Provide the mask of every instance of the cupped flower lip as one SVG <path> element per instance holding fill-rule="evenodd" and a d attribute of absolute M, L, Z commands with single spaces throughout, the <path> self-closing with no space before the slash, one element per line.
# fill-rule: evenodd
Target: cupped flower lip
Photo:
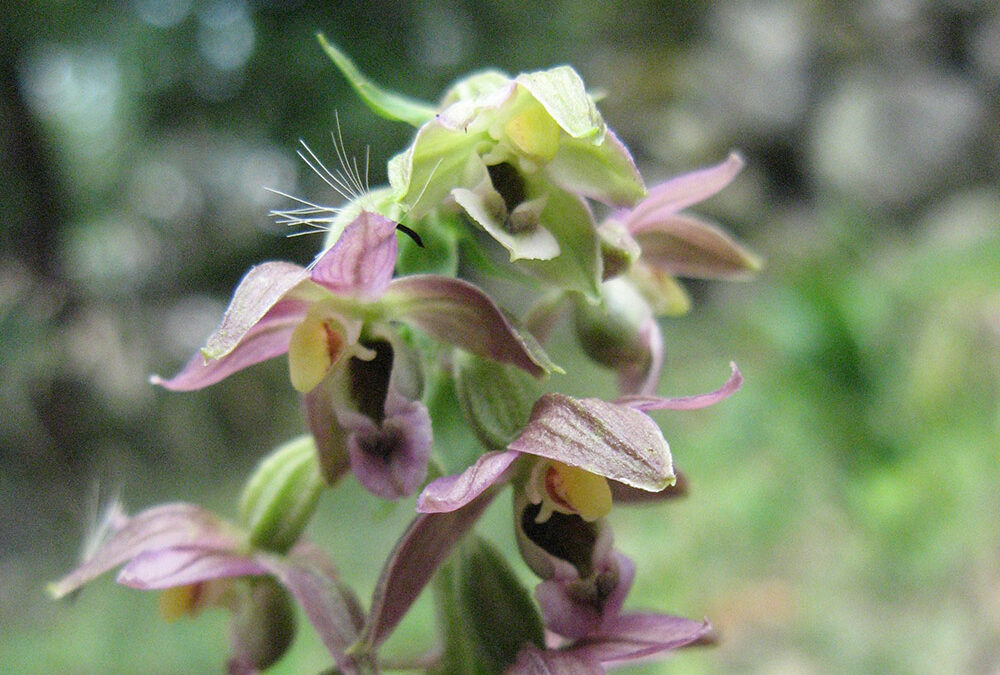
<path fill-rule="evenodd" d="M 614 569 L 615 586 L 599 606 L 591 607 L 574 599 L 570 581 L 554 578 L 542 582 L 536 587 L 535 594 L 547 628 L 564 637 L 565 641 L 554 640 L 543 650 L 532 644 L 526 644 L 519 652 L 515 662 L 506 674 L 604 673 L 606 667 L 652 657 L 667 651 L 704 642 L 711 636 L 711 626 L 708 621 L 699 621 L 665 614 L 621 612 L 635 573 L 635 564 L 617 551 L 611 551 L 604 562 L 605 568 Z"/>

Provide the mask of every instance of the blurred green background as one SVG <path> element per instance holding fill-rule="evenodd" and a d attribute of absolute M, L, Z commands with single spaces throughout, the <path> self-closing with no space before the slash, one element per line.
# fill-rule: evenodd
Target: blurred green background
<path fill-rule="evenodd" d="M 732 148 L 742 151 L 749 166 L 731 187 L 698 209 L 727 227 L 768 261 L 764 273 L 750 284 L 690 284 L 697 302 L 690 316 L 663 324 L 669 359 L 662 392 L 685 395 L 717 387 L 734 358 L 748 380 L 739 395 L 708 411 L 656 414 L 693 491 L 684 501 L 613 515 L 619 547 L 639 561 L 631 606 L 711 619 L 722 643 L 629 671 L 647 673 L 997 672 L 1000 656 L 1000 12 L 990 0 L 723 1 L 713 2 L 335 2 L 219 0 L 140 0 L 102 4 L 47 0 L 5 3 L 0 11 L 0 407 L 0 671 L 14 673 L 221 672 L 227 648 L 222 612 L 165 625 L 156 614 L 156 598 L 100 580 L 70 604 L 49 602 L 42 585 L 73 567 L 96 495 L 121 494 L 130 510 L 173 499 L 196 500 L 231 516 L 242 479 L 265 451 L 304 428 L 281 362 L 264 364 L 197 394 L 167 394 L 146 384 L 150 372 L 172 374 L 214 327 L 237 280 L 252 263 L 273 258 L 307 262 L 320 244 L 314 237 L 288 238 L 267 213 L 290 204 L 265 187 L 331 204 L 337 200 L 295 156 L 298 138 L 329 158 L 336 111 L 349 152 L 372 151 L 371 184 L 383 182 L 385 161 L 406 144 L 412 131 L 365 110 L 318 47 L 313 34 L 322 30 L 380 84 L 428 100 L 469 69 L 494 66 L 512 73 L 570 62 L 602 99 L 604 117 L 634 152 L 648 183 L 718 161 Z M 314 534 L 364 596 L 413 504 L 379 507 L 351 481 L 324 497 Z M 275 672 L 317 672 L 327 665 L 322 647 L 309 628 Z M 423 603 L 392 642 L 399 654 L 427 646 L 431 610 Z M 508 517 L 500 504 L 480 530 L 509 551 Z M 572 338 L 560 335 L 552 350 L 572 366 Z"/>

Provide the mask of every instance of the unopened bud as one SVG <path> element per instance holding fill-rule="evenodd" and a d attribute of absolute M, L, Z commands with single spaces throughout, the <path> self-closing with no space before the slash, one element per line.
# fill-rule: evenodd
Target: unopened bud
<path fill-rule="evenodd" d="M 243 596 L 238 599 L 231 622 L 232 642 L 231 648 L 232 652 L 228 665 L 229 672 L 234 674 L 257 673 L 267 668 L 283 656 L 292 642 L 295 632 L 295 610 L 288 593 L 268 576 L 249 580 Z"/>
<path fill-rule="evenodd" d="M 618 369 L 623 363 L 638 362 L 647 358 L 648 351 L 642 336 L 642 327 L 650 316 L 649 306 L 631 283 L 623 279 L 613 279 L 603 283 L 601 289 L 601 301 L 594 306 L 582 299 L 576 303 L 575 324 L 578 338 L 583 349 L 593 360 L 605 366 Z"/>
<path fill-rule="evenodd" d="M 301 436 L 281 446 L 260 462 L 255 472 L 245 487 L 240 502 L 240 514 L 249 532 L 249 543 L 255 548 L 284 552 L 296 542 L 314 512 L 316 501 L 325 483 L 322 477 L 315 445 L 311 436 Z"/>
<path fill-rule="evenodd" d="M 626 272 L 641 255 L 641 250 L 639 245 L 620 222 L 608 220 L 597 229 L 600 240 L 600 249 L 602 260 L 602 280 L 608 280 L 616 277 Z"/>

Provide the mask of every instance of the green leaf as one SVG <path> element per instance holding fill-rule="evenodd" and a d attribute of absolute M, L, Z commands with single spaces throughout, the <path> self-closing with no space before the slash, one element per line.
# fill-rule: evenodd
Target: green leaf
<path fill-rule="evenodd" d="M 536 380 L 523 371 L 515 367 L 480 358 L 468 353 L 456 353 L 455 362 L 456 368 L 455 385 L 459 403 L 469 425 L 481 443 L 491 450 L 501 450 L 519 434 L 529 420 L 533 404 L 541 394 L 541 388 Z"/>
<path fill-rule="evenodd" d="M 393 121 L 402 121 L 417 127 L 434 117 L 436 110 L 434 106 L 405 96 L 383 90 L 373 83 L 360 71 L 349 57 L 327 40 L 323 34 L 319 33 L 317 38 L 322 48 L 344 75 L 365 104 L 377 114 Z"/>
<path fill-rule="evenodd" d="M 518 650 L 527 642 L 543 648 L 544 636 L 541 618 L 529 594 L 501 555 L 483 539 L 472 535 L 466 539 L 457 553 L 449 562 L 437 585 L 439 606 L 442 606 L 445 629 L 445 649 L 442 659 L 441 673 L 503 673 L 515 660 Z"/>

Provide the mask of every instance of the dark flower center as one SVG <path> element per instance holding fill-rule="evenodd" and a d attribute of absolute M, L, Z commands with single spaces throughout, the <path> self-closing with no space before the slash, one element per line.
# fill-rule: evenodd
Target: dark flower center
<path fill-rule="evenodd" d="M 541 508 L 541 504 L 527 506 L 522 513 L 522 528 L 526 536 L 533 542 L 551 555 L 567 561 L 576 567 L 582 579 L 591 575 L 591 560 L 598 533 L 597 523 L 589 523 L 576 514 L 564 514 L 556 511 L 543 523 L 534 522 Z"/>
<path fill-rule="evenodd" d="M 523 178 L 514 166 L 506 162 L 487 167 L 491 181 L 495 190 L 501 195 L 509 213 L 526 199 L 525 187 Z"/>
<path fill-rule="evenodd" d="M 357 410 L 380 427 L 385 416 L 385 401 L 387 396 L 393 361 L 393 349 L 389 341 L 380 340 L 369 342 L 362 342 L 363 346 L 375 351 L 375 357 L 367 362 L 352 356 L 348 364 L 350 395 L 357 404 Z"/>

